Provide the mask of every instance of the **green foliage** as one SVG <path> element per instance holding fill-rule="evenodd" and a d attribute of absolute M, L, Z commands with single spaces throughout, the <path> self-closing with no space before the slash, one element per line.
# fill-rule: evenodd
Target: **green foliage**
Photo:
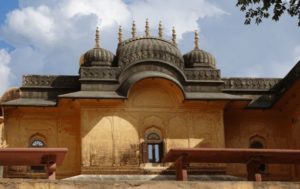
<path fill-rule="evenodd" d="M 252 19 L 254 19 L 256 24 L 257 24 L 261 23 L 263 18 L 267 18 L 271 16 L 273 20 L 278 21 L 282 14 L 286 12 L 292 17 L 296 16 L 297 18 L 298 16 L 298 25 L 300 28 L 300 0 L 248 0 L 238 0 L 236 6 L 240 8 L 241 11 L 245 12 L 245 24 L 250 24 Z"/>

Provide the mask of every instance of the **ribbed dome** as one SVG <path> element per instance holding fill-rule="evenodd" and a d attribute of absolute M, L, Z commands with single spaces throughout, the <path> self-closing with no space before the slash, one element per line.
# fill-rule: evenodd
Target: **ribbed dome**
<path fill-rule="evenodd" d="M 146 60 L 160 60 L 168 62 L 177 66 L 183 68 L 184 64 L 183 58 L 178 48 L 171 42 L 160 38 L 150 37 L 142 37 L 140 38 L 132 38 L 122 42 L 119 46 L 117 50 L 118 62 L 121 67 L 125 67 L 125 66 L 135 62 Z"/>
<path fill-rule="evenodd" d="M 95 47 L 84 53 L 83 58 L 81 55 L 80 60 L 80 65 L 83 66 L 111 66 L 115 56 L 114 55 L 114 54 L 107 50 L 102 48 L 100 48 L 100 41 L 99 30 L 97 26 L 95 37 Z"/>
<path fill-rule="evenodd" d="M 207 67 L 216 68 L 216 61 L 214 57 L 214 56 L 207 52 L 198 48 L 195 48 L 195 49 L 191 51 L 183 56 L 186 66 L 187 67 L 191 68 L 196 67 Z"/>
<path fill-rule="evenodd" d="M 111 66 L 114 59 L 114 54 L 107 50 L 102 48 L 98 48 L 96 47 L 86 52 L 83 56 L 83 66 Z"/>

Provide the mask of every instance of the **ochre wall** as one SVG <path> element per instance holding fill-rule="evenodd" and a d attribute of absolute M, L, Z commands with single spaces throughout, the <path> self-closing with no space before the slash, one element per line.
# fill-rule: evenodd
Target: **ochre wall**
<path fill-rule="evenodd" d="M 291 112 L 289 117 L 288 117 L 291 123 L 291 135 L 290 139 L 292 144 L 292 148 L 296 149 L 300 149 L 300 114 L 300 109 L 298 108 L 294 110 L 292 114 Z M 295 165 L 294 173 L 295 177 L 296 180 L 300 180 L 300 165 Z"/>
<path fill-rule="evenodd" d="M 157 78 L 153 79 L 146 79 L 136 83 L 130 90 L 128 100 L 102 100 L 92 99 L 88 100 L 80 99 L 60 99 L 57 107 L 49 107 L 41 108 L 27 107 L 5 108 L 5 141 L 9 147 L 28 147 L 30 137 L 37 133 L 46 137 L 46 142 L 48 147 L 65 147 L 70 148 L 63 165 L 58 168 L 58 178 L 84 173 L 114 173 L 108 171 L 124 170 L 128 171 L 136 169 L 151 167 L 151 164 L 140 164 L 140 146 L 144 139 L 145 131 L 150 128 L 155 128 L 160 130 L 163 136 L 164 146 L 164 154 L 171 148 L 178 147 L 224 147 L 223 110 L 225 103 L 220 101 L 215 102 L 201 101 L 203 102 L 189 101 L 184 101 L 182 93 L 179 87 L 175 84 L 167 80 Z M 210 167 L 218 167 L 218 165 L 213 165 Z"/>
<path fill-rule="evenodd" d="M 291 129 L 292 125 L 286 114 L 280 111 L 274 110 L 255 110 L 239 108 L 235 109 L 233 108 L 231 109 L 227 109 L 224 114 L 225 140 L 226 147 L 231 148 L 249 148 L 250 142 L 250 138 L 254 136 L 258 136 L 262 137 L 265 141 L 265 148 L 271 148 L 286 149 L 293 148 L 292 141 L 291 133 Z M 267 174 L 265 175 L 265 179 L 286 180 L 293 179 L 293 169 L 294 169 L 293 165 L 268 165 L 267 170 Z M 246 175 L 246 169 L 245 165 L 234 164 L 236 165 L 228 165 L 227 170 L 228 174 L 244 176 Z"/>
<path fill-rule="evenodd" d="M 300 142 L 298 138 L 300 121 L 280 111 L 275 110 L 253 110 L 245 109 L 240 105 L 235 106 L 223 101 L 186 101 L 179 87 L 171 81 L 158 78 L 152 78 L 137 82 L 130 90 L 128 98 L 124 100 L 86 99 L 60 99 L 57 107 L 33 108 L 25 107 L 5 108 L 5 117 L 4 121 L 5 127 L 3 136 L 8 147 L 27 147 L 29 143 L 29 138 L 34 134 L 38 133 L 46 137 L 47 147 L 68 147 L 69 151 L 63 165 L 58 168 L 58 177 L 65 177 L 82 173 L 115 173 L 122 170 L 129 171 L 152 168 L 151 164 L 145 164 L 141 162 L 141 153 L 140 146 L 145 137 L 145 131 L 150 128 L 160 129 L 163 137 L 165 154 L 170 148 L 181 147 L 234 147 L 249 148 L 249 138 L 255 135 L 259 135 L 265 139 L 267 148 L 291 148 L 300 147 Z M 267 171 L 272 174 L 267 175 L 269 179 L 287 180 L 296 178 L 300 169 L 294 166 L 280 165 L 269 165 Z M 240 176 L 246 176 L 245 165 L 227 165 L 227 173 Z M 224 165 L 201 165 L 202 168 L 225 168 Z M 294 113 L 293 117 L 297 117 L 300 113 Z M 200 164 L 190 164 L 195 167 Z"/>
<path fill-rule="evenodd" d="M 139 166 L 140 154 L 140 145 L 144 140 L 146 130 L 153 127 L 160 130 L 163 136 L 165 154 L 170 148 L 179 147 L 224 147 L 223 112 L 224 102 L 184 102 L 181 90 L 173 83 L 167 80 L 155 78 L 143 80 L 135 84 L 131 89 L 129 95 L 128 100 L 118 102 L 101 100 L 97 101 L 90 100 L 80 101 L 82 119 L 81 120 L 82 154 L 82 160 L 84 169 L 95 167 L 104 167 L 115 166 L 113 167 Z M 100 168 L 97 170 L 105 170 L 105 168 Z"/>
<path fill-rule="evenodd" d="M 0 118 L 0 147 L 3 147 L 4 145 L 3 140 L 3 136 L 4 132 L 3 134 L 4 124 L 4 119 L 1 115 Z"/>
<path fill-rule="evenodd" d="M 46 147 L 65 147 L 69 149 L 65 159 L 63 165 L 58 167 L 58 178 L 80 174 L 80 117 L 78 107 L 71 101 L 67 101 L 65 102 L 61 102 L 58 107 L 44 108 L 10 108 L 5 110 L 5 141 L 8 147 L 28 147 L 29 145 L 31 136 L 38 134 L 44 136 L 46 140 Z"/>

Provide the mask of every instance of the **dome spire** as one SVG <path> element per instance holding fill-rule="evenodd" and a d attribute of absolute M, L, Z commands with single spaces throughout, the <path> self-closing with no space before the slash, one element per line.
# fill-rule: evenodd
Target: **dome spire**
<path fill-rule="evenodd" d="M 123 37 L 122 28 L 123 27 L 119 26 L 118 39 L 118 40 L 120 44 L 123 40 L 122 39 Z"/>
<path fill-rule="evenodd" d="M 95 39 L 95 48 L 100 48 L 100 40 L 99 29 L 97 26 L 96 30 Z"/>
<path fill-rule="evenodd" d="M 159 38 L 163 38 L 163 30 L 162 23 L 160 20 L 159 24 L 158 33 Z"/>
<path fill-rule="evenodd" d="M 199 49 L 199 35 L 197 30 L 195 30 L 194 43 L 194 49 Z"/>
<path fill-rule="evenodd" d="M 176 33 L 175 28 L 173 25 L 172 32 L 172 41 L 175 46 L 176 44 Z"/>
<path fill-rule="evenodd" d="M 146 19 L 145 30 L 145 37 L 150 37 L 150 33 L 149 24 L 148 18 Z"/>
<path fill-rule="evenodd" d="M 132 33 L 132 38 L 136 38 L 137 37 L 136 32 L 136 28 L 135 21 L 133 21 L 132 26 L 132 30 L 131 35 Z"/>

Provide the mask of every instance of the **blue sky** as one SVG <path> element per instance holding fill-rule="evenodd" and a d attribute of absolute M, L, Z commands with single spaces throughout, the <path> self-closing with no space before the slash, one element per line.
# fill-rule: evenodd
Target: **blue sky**
<path fill-rule="evenodd" d="M 159 20 L 163 21 L 165 38 L 170 39 L 171 29 L 174 25 L 177 32 L 179 48 L 183 54 L 193 49 L 193 31 L 197 29 L 200 34 L 200 48 L 212 53 L 217 58 L 217 66 L 221 71 L 222 77 L 284 77 L 300 58 L 300 29 L 297 25 L 297 19 L 284 15 L 278 23 L 266 19 L 258 26 L 254 24 L 250 25 L 244 25 L 244 16 L 235 5 L 235 1 L 219 0 L 184 0 L 163 0 L 100 0 L 49 0 L 45 1 L 37 0 L 0 0 L 0 93 L 13 86 L 20 86 L 22 74 L 77 74 L 79 67 L 78 62 L 81 54 L 93 47 L 95 27 L 99 25 L 101 34 L 101 46 L 115 53 L 117 44 L 117 34 L 118 26 L 122 25 L 124 32 L 124 38 L 129 38 L 132 19 L 136 20 L 139 35 L 143 35 L 145 18 L 149 18 L 152 35 L 157 35 L 157 27 Z"/>
<path fill-rule="evenodd" d="M 18 1 L 16 0 L 0 0 L 0 25 L 3 25 L 5 21 L 6 15 L 9 12 L 17 8 L 18 8 Z M 8 49 L 13 48 L 3 40 L 0 40 L 0 49 L 3 48 L 4 48 Z"/>

